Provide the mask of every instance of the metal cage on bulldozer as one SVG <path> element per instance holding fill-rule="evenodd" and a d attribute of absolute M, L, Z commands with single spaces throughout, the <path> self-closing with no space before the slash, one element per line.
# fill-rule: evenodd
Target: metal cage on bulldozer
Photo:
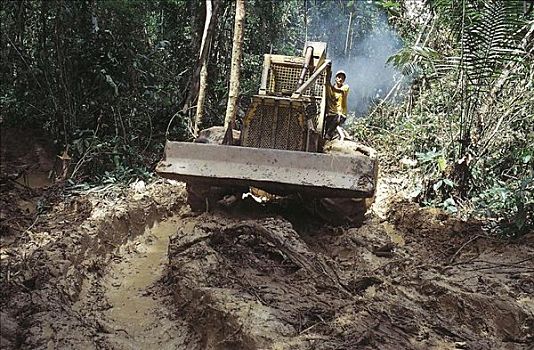
<path fill-rule="evenodd" d="M 311 57 L 301 57 L 265 54 L 261 83 L 258 95 L 253 96 L 251 105 L 246 114 L 243 123 L 241 145 L 247 147 L 265 148 L 317 152 L 319 147 L 318 141 L 322 130 L 326 104 L 326 90 L 325 85 L 327 73 L 326 50 L 326 45 L 322 43 L 307 42 L 307 47 L 311 47 Z M 309 85 L 303 87 L 302 83 L 314 78 Z M 295 92 L 302 87 L 302 91 L 295 97 Z M 309 67 L 303 70 L 309 62 Z"/>

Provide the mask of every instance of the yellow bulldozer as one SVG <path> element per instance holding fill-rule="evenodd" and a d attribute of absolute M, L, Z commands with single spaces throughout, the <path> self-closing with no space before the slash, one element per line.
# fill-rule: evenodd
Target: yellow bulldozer
<path fill-rule="evenodd" d="M 163 177 L 186 182 L 190 208 L 195 211 L 209 210 L 218 201 L 230 193 L 248 192 L 252 187 L 277 196 L 291 196 L 302 199 L 303 205 L 319 217 L 330 222 L 353 222 L 360 221 L 373 200 L 376 187 L 378 164 L 374 150 L 352 141 L 327 138 L 325 121 L 328 101 L 326 84 L 331 70 L 331 62 L 327 57 L 327 43 L 317 42 L 307 42 L 302 56 L 293 56 L 265 54 L 259 94 L 254 95 L 244 117 L 239 131 L 232 128 L 214 127 L 201 131 L 195 142 L 183 142 L 167 141 L 163 159 L 157 166 L 156 171 Z"/>

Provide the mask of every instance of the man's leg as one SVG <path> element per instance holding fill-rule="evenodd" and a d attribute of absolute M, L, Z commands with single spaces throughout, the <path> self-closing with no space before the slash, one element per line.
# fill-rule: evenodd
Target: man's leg
<path fill-rule="evenodd" d="M 328 139 L 332 139 L 334 135 L 333 134 L 336 128 L 337 124 L 337 115 L 327 115 L 325 119 L 325 138 Z"/>
<path fill-rule="evenodd" d="M 344 139 L 344 133 L 342 127 L 338 125 L 337 127 L 336 125 L 336 129 L 338 133 L 340 141 L 343 141 Z"/>
<path fill-rule="evenodd" d="M 340 114 L 341 115 L 337 115 L 337 118 L 336 129 L 339 135 L 340 141 L 343 141 L 345 137 L 345 135 L 341 125 L 345 122 L 346 118 L 345 116 Z"/>

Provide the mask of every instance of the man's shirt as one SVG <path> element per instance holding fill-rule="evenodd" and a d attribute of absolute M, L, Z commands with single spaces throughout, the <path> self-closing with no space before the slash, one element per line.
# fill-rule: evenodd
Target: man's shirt
<path fill-rule="evenodd" d="M 328 114 L 342 114 L 346 116 L 348 112 L 348 108 L 347 103 L 349 91 L 350 90 L 348 85 L 344 84 L 339 88 L 333 86 L 327 83 L 328 108 Z"/>

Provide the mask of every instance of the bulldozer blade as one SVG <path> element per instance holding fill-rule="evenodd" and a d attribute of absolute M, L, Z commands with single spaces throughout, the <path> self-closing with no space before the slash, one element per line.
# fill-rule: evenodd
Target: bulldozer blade
<path fill-rule="evenodd" d="M 209 144 L 167 141 L 163 160 L 157 165 L 156 172 L 163 177 L 186 182 L 210 184 L 214 186 L 230 186 L 257 187 L 274 194 L 285 195 L 295 193 L 318 197 L 373 197 L 375 190 L 377 167 L 377 161 L 364 155 L 339 155 L 294 151 Z"/>

